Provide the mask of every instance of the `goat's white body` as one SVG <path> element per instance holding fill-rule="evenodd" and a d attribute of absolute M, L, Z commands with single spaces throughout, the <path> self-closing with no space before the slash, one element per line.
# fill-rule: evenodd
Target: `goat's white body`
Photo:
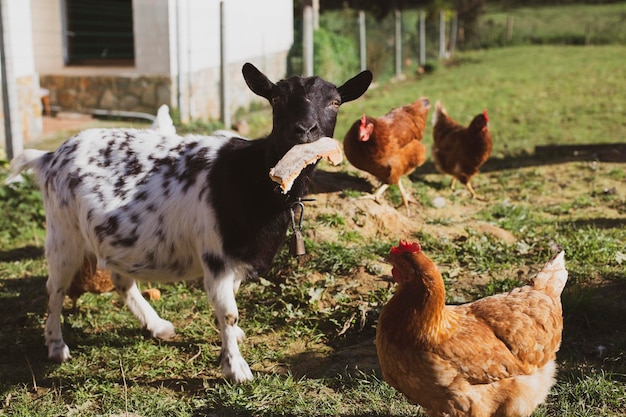
<path fill-rule="evenodd" d="M 13 161 L 14 174 L 28 167 L 34 168 L 42 186 L 47 222 L 46 254 L 49 264 L 48 288 L 50 313 L 46 325 L 46 339 L 50 358 L 61 362 L 70 358 L 69 351 L 62 338 L 60 324 L 61 310 L 65 293 L 86 255 L 96 255 L 99 268 L 111 270 L 114 284 L 129 308 L 154 337 L 169 338 L 174 335 L 174 326 L 159 317 L 137 289 L 134 279 L 166 282 L 203 278 L 206 290 L 219 318 L 232 317 L 235 323 L 224 327 L 222 332 L 223 352 L 230 360 L 223 361 L 223 373 L 239 382 L 252 379 L 250 369 L 239 353 L 237 341 L 243 339 L 243 332 L 236 324 L 237 310 L 234 295 L 246 272 L 246 265 L 225 256 L 211 203 L 211 190 L 200 177 L 188 184 L 190 174 L 183 171 L 190 166 L 180 161 L 181 148 L 188 147 L 184 154 L 190 158 L 203 154 L 197 162 L 206 161 L 206 165 L 195 173 L 196 177 L 208 175 L 217 152 L 228 140 L 224 137 L 211 137 L 162 135 L 150 130 L 92 129 L 83 132 L 66 142 L 56 154 L 62 156 L 47 163 L 43 160 L 44 152 L 28 150 Z M 202 260 L 204 253 L 223 261 L 223 269 L 213 270 Z M 156 166 L 168 160 L 172 165 Z M 105 167 L 101 161 L 109 161 Z"/>

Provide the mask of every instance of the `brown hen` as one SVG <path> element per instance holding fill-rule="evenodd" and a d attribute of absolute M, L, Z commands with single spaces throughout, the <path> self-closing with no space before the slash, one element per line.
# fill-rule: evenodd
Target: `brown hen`
<path fill-rule="evenodd" d="M 73 308 L 75 309 L 78 298 L 83 294 L 87 292 L 98 294 L 113 291 L 115 288 L 111 280 L 110 271 L 100 270 L 96 268 L 96 257 L 85 257 L 82 267 L 75 275 L 69 289 L 65 294 L 73 301 Z"/>
<path fill-rule="evenodd" d="M 85 293 L 90 293 L 99 294 L 114 291 L 115 287 L 111 279 L 111 274 L 109 270 L 96 269 L 96 257 L 85 257 L 84 262 L 80 270 L 76 273 L 66 294 L 72 301 L 72 308 L 76 310 L 77 301 L 80 296 Z M 160 290 L 156 288 L 148 288 L 142 291 L 142 295 L 149 300 L 158 300 L 162 297 Z"/>
<path fill-rule="evenodd" d="M 522 417 L 531 415 L 535 408 L 544 401 L 555 380 L 556 365 L 555 358 L 561 342 L 562 326 L 562 310 L 560 296 L 567 279 L 563 251 L 548 262 L 530 284 L 507 293 L 484 298 L 471 303 L 455 306 L 445 306 L 445 292 L 443 280 L 436 265 L 422 252 L 419 243 L 402 242 L 391 250 L 392 274 L 398 284 L 395 294 L 382 310 L 377 327 L 376 348 L 384 379 L 411 401 L 420 405 L 432 416 L 465 417 Z"/>
<path fill-rule="evenodd" d="M 460 125 L 448 115 L 442 104 L 437 100 L 434 116 L 432 118 L 434 142 L 432 148 L 432 156 L 436 167 L 441 172 L 452 176 L 451 188 L 453 189 L 457 179 L 466 186 L 473 198 L 480 199 L 469 181 L 478 173 L 480 168 L 490 156 L 492 148 L 492 140 L 488 125 L 489 118 L 486 110 L 475 116 L 467 127 Z"/>
<path fill-rule="evenodd" d="M 423 164 L 426 159 L 426 148 L 421 142 L 424 132 L 430 104 L 428 98 L 420 98 L 413 103 L 393 109 L 383 116 L 376 118 L 365 115 L 360 119 L 355 121 L 344 137 L 344 152 L 349 162 L 357 168 L 370 173 L 383 183 L 373 196 L 378 203 L 382 194 L 390 184 L 396 184 L 402 196 L 402 201 L 408 213 L 410 198 L 402 185 L 400 178 L 411 173 L 417 167 Z"/>

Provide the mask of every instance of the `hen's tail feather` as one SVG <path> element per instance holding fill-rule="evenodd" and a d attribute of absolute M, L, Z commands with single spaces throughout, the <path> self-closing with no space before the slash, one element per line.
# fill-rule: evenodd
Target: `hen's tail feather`
<path fill-rule="evenodd" d="M 533 285 L 534 289 L 545 291 L 549 296 L 560 297 L 568 278 L 568 272 L 565 267 L 564 257 L 565 252 L 561 251 L 546 263 L 542 269 L 533 280 Z"/>
<path fill-rule="evenodd" d="M 10 167 L 11 173 L 5 182 L 8 183 L 14 182 L 23 171 L 27 169 L 33 169 L 37 172 L 41 165 L 43 156 L 49 152 L 33 149 L 27 149 L 11 160 Z"/>

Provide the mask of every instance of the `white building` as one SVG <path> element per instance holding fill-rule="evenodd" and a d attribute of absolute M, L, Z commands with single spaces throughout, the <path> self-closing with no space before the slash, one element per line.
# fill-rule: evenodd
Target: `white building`
<path fill-rule="evenodd" d="M 1 110 L 0 117 L 4 123 L 5 114 L 11 114 L 13 136 L 19 142 L 16 151 L 20 150 L 22 139 L 27 140 L 40 134 L 42 130 L 41 107 L 39 81 L 34 62 L 31 19 L 29 0 L 0 0 L 2 9 L 2 29 L 4 41 L 3 52 L 5 60 L 4 70 L 8 85 L 7 93 L 11 98 L 11 111 L 5 111 L 4 104 L 0 100 Z M 5 130 L 0 128 L 0 145 L 4 144 Z M 0 84 L 0 92 L 3 88 Z"/>
<path fill-rule="evenodd" d="M 7 3 L 10 15 L 3 20 L 11 22 L 10 35 L 16 60 L 15 75 L 19 82 L 32 84 L 31 124 L 42 126 L 36 119 L 40 115 L 39 84 L 49 91 L 50 105 L 64 111 L 90 112 L 95 109 L 155 113 L 160 104 L 167 104 L 174 109 L 179 109 L 182 119 L 216 119 L 220 117 L 221 55 L 221 34 L 224 33 L 227 82 L 230 111 L 247 106 L 255 97 L 246 86 L 241 75 L 242 64 L 250 61 L 275 81 L 286 75 L 287 55 L 293 43 L 293 0 L 106 0 L 96 1 L 74 0 L 0 0 Z M 222 4 L 224 20 L 220 20 Z M 32 136 L 32 128 L 25 138 Z"/>

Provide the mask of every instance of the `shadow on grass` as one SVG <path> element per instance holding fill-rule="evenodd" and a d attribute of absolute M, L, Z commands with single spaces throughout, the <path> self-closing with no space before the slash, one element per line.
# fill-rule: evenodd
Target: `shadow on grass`
<path fill-rule="evenodd" d="M 44 249 L 39 246 L 29 245 L 23 247 L 10 250 L 6 251 L 0 251 L 0 262 L 11 262 L 30 259 L 38 259 L 44 256 Z"/>
<path fill-rule="evenodd" d="M 49 364 L 47 360 L 43 337 L 43 328 L 41 320 L 46 310 L 47 295 L 45 285 L 47 277 L 39 276 L 0 280 L 1 295 L 0 302 L 0 392 L 14 383 L 32 384 L 33 378 L 39 378 L 46 373 Z"/>
<path fill-rule="evenodd" d="M 604 218 L 594 218 L 590 219 L 581 219 L 566 223 L 562 225 L 562 228 L 572 228 L 577 229 L 591 226 L 598 229 L 613 229 L 622 228 L 626 227 L 626 219 Z"/>
<path fill-rule="evenodd" d="M 313 194 L 333 193 L 345 190 L 351 190 L 369 193 L 373 191 L 373 185 L 367 180 L 345 172 L 331 172 L 318 169 L 314 173 L 312 186 L 310 192 Z"/>
<path fill-rule="evenodd" d="M 623 380 L 626 374 L 626 363 L 623 359 L 626 355 L 626 301 L 623 296 L 626 292 L 626 281 L 621 280 L 593 286 L 582 286 L 566 287 L 563 295 L 564 323 L 563 340 L 561 348 L 558 354 L 559 362 L 562 362 L 561 371 L 565 373 L 578 371 L 585 367 L 592 367 L 596 369 L 620 375 Z"/>

